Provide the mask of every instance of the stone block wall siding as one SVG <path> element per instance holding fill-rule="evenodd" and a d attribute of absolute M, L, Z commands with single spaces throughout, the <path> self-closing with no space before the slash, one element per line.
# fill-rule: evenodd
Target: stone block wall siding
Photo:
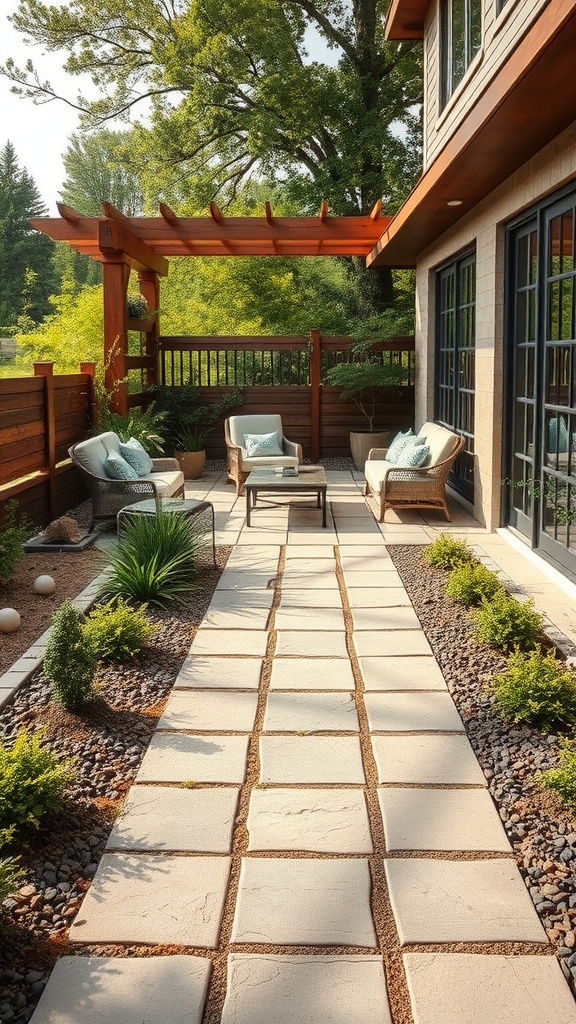
<path fill-rule="evenodd" d="M 500 525 L 502 464 L 504 289 L 504 247 L 506 223 L 547 195 L 576 179 L 576 121 L 535 157 L 521 168 L 419 257 L 417 271 L 416 326 L 416 368 L 415 421 L 417 426 L 434 416 L 435 284 L 436 268 L 462 251 L 475 246 L 477 263 L 477 289 L 475 438 L 476 456 L 475 516 L 486 528 L 495 529 Z"/>
<path fill-rule="evenodd" d="M 445 108 L 440 111 L 440 55 L 439 51 L 440 41 L 440 0 L 435 0 L 430 7 L 425 28 L 424 41 L 425 102 L 424 109 L 424 164 L 425 170 L 439 154 L 476 101 L 548 2 L 548 0 L 511 0 L 499 11 L 499 0 L 483 0 L 483 41 L 482 46 Z"/>

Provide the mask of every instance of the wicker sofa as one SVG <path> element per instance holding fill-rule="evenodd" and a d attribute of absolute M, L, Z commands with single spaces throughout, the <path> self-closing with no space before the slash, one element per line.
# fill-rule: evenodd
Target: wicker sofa
<path fill-rule="evenodd" d="M 425 438 L 430 451 L 426 464 L 418 468 L 409 468 L 386 461 L 387 449 L 371 449 L 365 467 L 365 495 L 373 495 L 379 499 L 379 521 L 383 523 L 386 509 L 412 509 L 427 508 L 441 510 L 449 522 L 450 518 L 447 506 L 445 489 L 447 476 L 454 462 L 465 446 L 465 438 L 433 422 L 427 422 L 420 428 L 419 435 Z"/>
<path fill-rule="evenodd" d="M 225 420 L 225 438 L 227 453 L 227 470 L 228 480 L 235 482 L 237 495 L 241 493 L 244 483 L 252 469 L 263 467 L 296 467 L 302 463 L 303 455 L 302 446 L 287 439 L 283 433 L 281 416 L 277 414 L 250 415 L 232 416 Z M 282 439 L 283 456 L 253 456 L 249 458 L 244 445 L 244 434 L 265 434 L 277 431 Z"/>
<path fill-rule="evenodd" d="M 113 432 L 106 432 L 76 444 L 69 449 L 69 456 L 80 471 L 91 498 L 93 518 L 90 526 L 91 530 L 95 521 L 115 520 L 118 512 L 125 506 L 141 501 L 158 497 L 184 497 L 184 477 L 176 460 L 172 458 L 163 458 L 153 459 L 153 469 L 149 475 L 128 480 L 120 480 L 112 479 L 106 475 L 103 467 L 105 458 L 111 453 L 119 453 L 119 437 Z"/>

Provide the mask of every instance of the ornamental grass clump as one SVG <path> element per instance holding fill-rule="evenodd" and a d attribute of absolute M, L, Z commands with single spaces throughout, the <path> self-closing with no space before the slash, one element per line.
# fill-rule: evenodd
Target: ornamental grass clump
<path fill-rule="evenodd" d="M 475 635 L 479 641 L 506 653 L 515 649 L 528 650 L 534 647 L 539 640 L 543 627 L 543 616 L 534 609 L 534 603 L 532 599 L 524 603 L 520 603 L 503 589 L 497 591 L 490 600 L 484 599 L 480 607 L 471 613 L 475 624 Z"/>
<path fill-rule="evenodd" d="M 102 588 L 102 596 L 107 599 L 120 597 L 130 600 L 159 604 L 176 598 L 198 587 L 196 559 L 205 542 L 192 531 L 187 517 L 178 513 L 158 511 L 154 516 L 142 515 L 129 517 L 124 527 L 117 552 L 111 557 L 111 570 Z"/>
<path fill-rule="evenodd" d="M 46 649 L 43 668 L 51 686 L 52 699 L 70 711 L 74 711 L 82 707 L 91 698 L 97 659 L 83 632 L 84 617 L 74 606 L 71 601 L 65 601 L 54 614 L 49 638 Z"/>
<path fill-rule="evenodd" d="M 96 607 L 88 616 L 82 628 L 85 636 L 96 657 L 103 661 L 130 661 L 140 654 L 149 639 L 156 631 L 156 627 L 151 624 L 145 615 L 145 606 L 135 609 L 131 608 L 121 597 Z"/>
<path fill-rule="evenodd" d="M 570 725 L 576 723 L 576 676 L 556 659 L 554 650 L 544 654 L 538 646 L 534 651 L 527 653 L 517 650 L 510 655 L 506 669 L 493 677 L 492 684 L 495 708 L 502 716 L 515 722 L 537 725 L 547 732 L 559 725 Z"/>
<path fill-rule="evenodd" d="M 433 567 L 448 570 L 465 563 L 476 563 L 477 559 L 470 547 L 465 541 L 453 537 L 442 532 L 437 539 L 425 548 L 423 555 L 424 560 Z"/>
<path fill-rule="evenodd" d="M 30 528 L 24 518 L 19 516 L 17 501 L 13 500 L 8 502 L 5 507 L 3 527 L 0 531 L 0 580 L 10 580 L 14 575 L 16 567 L 25 556 L 23 545 L 30 533 Z"/>
<path fill-rule="evenodd" d="M 466 562 L 456 566 L 451 572 L 446 583 L 446 594 L 454 601 L 467 607 L 479 605 L 484 598 L 491 599 L 498 590 L 502 589 L 502 585 L 497 575 L 480 563 L 475 564 L 470 562 Z"/>
<path fill-rule="evenodd" d="M 39 828 L 42 819 L 46 814 L 58 811 L 62 806 L 64 790 L 74 777 L 71 761 L 59 761 L 55 754 L 43 744 L 47 731 L 43 729 L 33 734 L 21 731 L 12 745 L 0 744 L 0 829 L 19 833 Z"/>
<path fill-rule="evenodd" d="M 537 773 L 537 778 L 544 786 L 553 790 L 558 793 L 566 805 L 572 808 L 576 807 L 576 739 L 565 739 L 561 744 L 559 753 L 560 763 L 558 767 Z"/>

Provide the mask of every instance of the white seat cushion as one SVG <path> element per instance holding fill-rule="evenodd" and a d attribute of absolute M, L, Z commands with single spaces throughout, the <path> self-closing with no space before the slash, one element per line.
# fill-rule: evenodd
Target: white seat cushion
<path fill-rule="evenodd" d="M 156 485 L 158 492 L 161 496 L 171 496 L 175 494 L 184 483 L 184 474 L 180 471 L 163 471 L 159 472 L 154 472 L 143 477 L 138 478 L 139 481 L 150 481 Z"/>
<path fill-rule="evenodd" d="M 242 471 L 248 472 L 255 468 L 274 467 L 298 467 L 298 457 L 286 455 L 280 456 L 264 456 L 248 458 L 243 448 L 242 453 Z"/>

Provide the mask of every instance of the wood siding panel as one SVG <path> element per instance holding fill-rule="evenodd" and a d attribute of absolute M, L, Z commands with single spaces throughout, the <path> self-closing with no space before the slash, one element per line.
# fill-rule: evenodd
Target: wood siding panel
<path fill-rule="evenodd" d="M 425 38 L 425 118 L 424 129 L 425 171 L 439 154 L 485 89 L 549 0 L 510 0 L 499 16 L 496 11 L 497 0 L 484 0 L 483 49 L 473 66 L 443 111 L 439 111 L 439 6 L 437 2 L 429 18 Z"/>

